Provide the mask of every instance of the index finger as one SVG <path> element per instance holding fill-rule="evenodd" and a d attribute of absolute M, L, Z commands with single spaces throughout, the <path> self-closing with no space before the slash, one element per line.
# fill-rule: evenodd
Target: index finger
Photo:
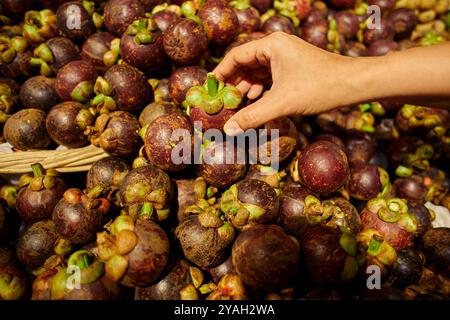
<path fill-rule="evenodd" d="M 257 56 L 261 55 L 261 48 L 264 48 L 264 44 L 263 39 L 258 39 L 241 45 L 232 49 L 229 53 L 227 53 L 220 63 L 217 66 L 214 70 L 214 72 L 219 80 L 225 81 L 235 73 L 242 67 L 247 67 L 256 65 L 260 63 L 260 58 Z"/>

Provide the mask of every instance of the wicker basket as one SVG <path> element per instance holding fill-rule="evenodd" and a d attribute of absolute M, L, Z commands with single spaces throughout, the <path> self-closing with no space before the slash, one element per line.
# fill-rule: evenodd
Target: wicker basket
<path fill-rule="evenodd" d="M 0 174 L 18 174 L 31 172 L 31 165 L 38 162 L 42 164 L 45 169 L 53 168 L 63 173 L 87 171 L 93 163 L 105 157 L 110 156 L 103 149 L 90 145 L 86 147 L 77 149 L 55 150 L 44 150 L 28 151 L 6 152 L 0 152 Z"/>

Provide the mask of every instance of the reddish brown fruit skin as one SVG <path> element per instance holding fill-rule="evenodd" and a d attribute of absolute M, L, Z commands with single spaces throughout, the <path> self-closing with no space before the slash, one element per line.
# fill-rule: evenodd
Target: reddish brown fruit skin
<path fill-rule="evenodd" d="M 204 4 L 198 13 L 198 15 L 202 21 L 206 32 L 211 42 L 215 44 L 224 46 L 232 42 L 238 33 L 239 24 L 238 19 L 233 9 L 228 4 L 228 3 L 222 0 L 210 0 Z"/>
<path fill-rule="evenodd" d="M 54 224 L 52 220 L 46 220 L 44 221 L 36 222 L 28 228 L 19 236 L 16 250 L 17 256 L 21 263 L 30 269 L 36 268 L 42 266 L 46 259 L 54 254 L 54 249 L 56 242 L 60 237 L 57 232 Z"/>
<path fill-rule="evenodd" d="M 176 14 L 177 13 L 170 11 L 165 10 L 157 12 L 151 16 L 153 20 L 161 31 L 164 33 L 169 29 L 169 27 L 179 19 L 180 19 L 180 16 Z"/>
<path fill-rule="evenodd" d="M 177 153 L 177 156 L 187 160 L 179 164 L 174 163 L 172 153 L 174 148 L 188 151 L 193 149 L 193 129 L 188 118 L 182 115 L 174 114 L 161 116 L 154 120 L 149 126 L 147 130 L 145 142 L 145 156 L 151 164 L 162 170 L 171 172 L 183 170 L 189 166 L 192 162 L 192 157 L 186 154 Z M 189 132 L 189 142 L 184 142 L 181 137 L 177 140 L 172 139 L 172 134 L 178 130 L 183 130 L 183 132 Z"/>
<path fill-rule="evenodd" d="M 55 79 L 42 76 L 37 76 L 30 78 L 21 86 L 20 93 L 20 98 L 22 105 L 26 108 L 34 108 L 46 111 L 50 110 L 53 106 L 57 104 L 60 100 L 55 90 Z"/>
<path fill-rule="evenodd" d="M 51 295 L 50 291 L 51 281 L 58 271 L 56 268 L 45 271 L 41 274 L 37 276 L 32 285 L 32 291 L 31 300 L 50 300 L 50 295 Z"/>
<path fill-rule="evenodd" d="M 428 230 L 432 228 L 432 220 L 431 215 L 429 211 L 424 205 L 420 203 L 408 202 L 408 211 L 411 216 L 414 217 L 417 223 L 417 229 L 415 233 L 416 235 L 421 236 Z"/>
<path fill-rule="evenodd" d="M 320 48 L 325 49 L 327 48 L 328 42 L 327 34 L 329 28 L 327 20 L 316 20 L 318 21 L 311 22 L 304 25 L 301 36 L 304 40 Z"/>
<path fill-rule="evenodd" d="M 7 64 L 5 63 L 0 66 L 0 71 L 5 77 L 14 79 L 19 80 L 24 80 L 35 74 L 35 69 L 29 64 L 30 58 L 34 56 L 31 51 L 26 51 L 22 53 L 17 53 L 16 57 L 12 62 Z"/>
<path fill-rule="evenodd" d="M 405 8 L 400 8 L 392 10 L 387 17 L 391 22 L 393 26 L 395 34 L 395 39 L 401 39 L 408 38 L 411 34 L 418 22 L 418 20 L 414 10 Z"/>
<path fill-rule="evenodd" d="M 395 167 L 399 165 L 403 160 L 406 154 L 410 153 L 414 153 L 417 147 L 423 145 L 423 141 L 418 138 L 419 137 L 413 136 L 401 136 L 400 138 L 393 140 L 388 149 L 388 155 L 390 159 L 392 166 Z"/>
<path fill-rule="evenodd" d="M 149 101 L 153 96 L 153 90 L 142 73 L 137 69 L 129 65 L 123 64 L 115 65 L 108 69 L 104 76 L 105 80 L 110 84 L 114 91 L 112 96 L 117 104 L 118 110 L 133 112 L 142 109 Z"/>
<path fill-rule="evenodd" d="M 127 163 L 123 160 L 119 158 L 113 157 L 108 157 L 100 160 L 94 163 L 89 170 L 87 174 L 86 181 L 86 186 L 88 191 L 98 186 L 105 188 L 101 195 L 109 196 L 108 195 L 110 191 L 119 188 L 125 176 L 129 171 L 130 169 Z"/>
<path fill-rule="evenodd" d="M 201 225 L 198 219 L 198 215 L 192 215 L 182 220 L 176 229 L 176 237 L 180 242 L 184 255 L 190 261 L 203 268 L 215 267 L 224 261 L 228 255 L 228 249 L 231 244 L 227 241 L 223 241 L 217 234 L 217 230 L 214 228 L 206 228 Z"/>
<path fill-rule="evenodd" d="M 264 13 L 265 12 L 270 8 L 272 4 L 272 0 L 250 0 L 251 5 L 257 9 L 260 13 Z"/>
<path fill-rule="evenodd" d="M 382 56 L 394 51 L 399 51 L 400 49 L 398 43 L 393 40 L 382 39 L 374 42 L 369 46 L 368 51 L 368 55 L 371 56 Z"/>
<path fill-rule="evenodd" d="M 47 41 L 46 43 L 52 52 L 54 58 L 54 62 L 49 65 L 52 70 L 55 74 L 65 65 L 71 61 L 78 60 L 80 59 L 80 53 L 78 48 L 70 39 L 62 37 L 56 37 Z"/>
<path fill-rule="evenodd" d="M 235 10 L 235 13 L 238 19 L 239 25 L 239 34 L 242 33 L 251 33 L 259 30 L 260 26 L 260 16 L 258 10 L 253 7 L 251 7 L 241 10 Z"/>
<path fill-rule="evenodd" d="M 208 36 L 203 26 L 191 19 L 177 19 L 164 34 L 164 50 L 172 61 L 179 65 L 185 65 L 196 64 L 204 53 L 206 52 L 208 45 Z"/>
<path fill-rule="evenodd" d="M 365 207 L 361 213 L 361 222 L 364 229 L 372 229 L 377 230 L 392 247 L 398 251 L 403 249 L 411 245 L 414 237 L 414 234 L 407 231 L 403 229 L 396 223 L 391 223 L 385 222 L 379 218 L 377 214 L 373 212 L 366 208 Z"/>
<path fill-rule="evenodd" d="M 335 229 L 324 226 L 318 225 L 310 228 L 305 232 L 301 239 L 302 249 L 304 253 L 310 279 L 316 284 L 324 286 L 337 285 L 342 282 L 341 276 L 347 255 L 340 245 L 340 231 Z"/>
<path fill-rule="evenodd" d="M 181 222 L 185 218 L 191 214 L 185 212 L 186 208 L 191 205 L 195 204 L 196 200 L 197 200 L 195 190 L 194 188 L 196 183 L 196 179 L 178 179 L 174 181 L 176 186 L 177 206 L 177 214 L 178 222 Z"/>
<path fill-rule="evenodd" d="M 392 40 L 394 37 L 394 30 L 391 21 L 386 19 L 387 18 L 381 18 L 380 23 L 380 28 L 376 28 L 370 29 L 366 28 L 363 32 L 364 44 L 369 45 L 378 40 L 384 39 L 388 40 Z"/>
<path fill-rule="evenodd" d="M 450 277 L 450 228 L 441 227 L 428 230 L 422 238 L 422 242 L 423 252 L 426 257 L 427 264 L 429 264 L 434 271 L 438 273 L 447 277 Z"/>
<path fill-rule="evenodd" d="M 375 145 L 372 141 L 362 138 L 354 137 L 350 137 L 344 140 L 346 154 L 347 154 L 349 164 L 351 167 L 355 167 L 368 164 L 375 151 Z"/>
<path fill-rule="evenodd" d="M 67 101 L 73 100 L 71 94 L 72 92 L 79 83 L 85 81 L 90 81 L 94 83 L 98 75 L 96 70 L 94 66 L 88 62 L 81 60 L 73 61 L 70 62 L 60 69 L 57 75 L 55 85 L 55 89 L 58 95 L 62 100 Z"/>
<path fill-rule="evenodd" d="M 190 109 L 189 114 L 192 123 L 194 124 L 197 122 L 201 124 L 202 130 L 206 131 L 210 129 L 218 129 L 222 131 L 225 124 L 237 111 L 236 109 L 226 109 L 224 108 L 219 112 L 215 114 L 209 114 L 205 112 L 202 108 L 194 108 L 196 107 Z"/>
<path fill-rule="evenodd" d="M 340 226 L 342 222 L 341 219 L 343 220 L 346 227 L 348 227 L 349 231 L 355 235 L 359 233 L 361 229 L 361 221 L 360 216 L 358 211 L 349 201 L 345 199 L 340 197 L 336 197 L 322 202 L 328 205 L 329 203 L 339 208 L 344 214 L 343 218 L 332 216 L 325 224 L 326 226 L 331 227 L 336 229 L 340 229 Z"/>
<path fill-rule="evenodd" d="M 138 242 L 135 248 L 128 254 L 129 264 L 126 272 L 121 282 L 123 285 L 132 287 L 141 286 L 145 286 L 156 280 L 162 273 L 167 263 L 169 254 L 169 240 L 164 230 L 157 224 L 148 220 L 138 220 L 134 230 L 138 237 Z"/>
<path fill-rule="evenodd" d="M 51 109 L 46 118 L 46 125 L 47 131 L 54 141 L 61 145 L 71 148 L 76 148 L 84 146 L 89 143 L 89 137 L 84 134 L 85 128 L 81 127 L 77 124 L 77 117 L 79 113 L 85 107 L 80 103 L 72 101 L 67 101 L 57 105 Z M 92 117 L 87 125 L 94 125 L 94 117 Z"/>
<path fill-rule="evenodd" d="M 351 42 L 347 42 L 345 53 L 346 56 L 355 57 L 367 56 L 367 49 L 363 43 L 357 42 L 349 41 Z"/>
<path fill-rule="evenodd" d="M 123 58 L 127 63 L 137 68 L 145 73 L 151 73 L 159 70 L 166 64 L 166 55 L 163 49 L 163 38 L 160 31 L 155 31 L 151 33 L 155 40 L 150 44 L 137 44 L 134 40 L 134 36 L 130 36 L 125 33 L 122 36 L 120 46 L 120 51 Z"/>
<path fill-rule="evenodd" d="M 46 8 L 51 9 L 55 11 L 58 7 L 66 2 L 70 1 L 68 0 L 40 0 L 41 3 L 44 8 Z"/>
<path fill-rule="evenodd" d="M 378 193 L 382 192 L 382 186 L 380 180 L 380 175 L 377 167 L 372 165 L 367 165 L 365 166 L 359 166 L 351 169 L 350 176 L 347 186 L 349 192 L 352 197 L 357 199 L 366 201 L 376 197 Z"/>
<path fill-rule="evenodd" d="M 141 17 L 145 17 L 145 9 L 141 4 L 139 0 L 109 0 L 104 8 L 104 23 L 106 27 L 109 31 L 115 35 L 120 37 L 124 33 L 128 26 L 130 24 L 135 20 Z"/>
<path fill-rule="evenodd" d="M 327 194 L 336 191 L 346 183 L 349 175 L 349 169 L 346 155 L 338 146 L 333 143 L 326 141 L 319 141 L 311 144 L 302 150 L 301 156 L 298 160 L 298 165 L 301 182 L 303 184 L 314 192 L 321 194 Z"/>
<path fill-rule="evenodd" d="M 427 192 L 427 189 L 423 183 L 423 179 L 416 175 L 409 177 L 396 179 L 394 183 L 395 193 L 397 197 L 403 198 L 409 201 L 423 203 Z"/>
<path fill-rule="evenodd" d="M 172 74 L 169 80 L 169 93 L 174 102 L 181 104 L 185 99 L 186 93 L 192 86 L 196 86 L 201 85 L 205 82 L 207 75 L 207 71 L 197 66 L 190 66 L 188 67 L 182 67 L 175 70 Z"/>
<path fill-rule="evenodd" d="M 235 274 L 233 265 L 231 255 L 230 255 L 227 260 L 226 260 L 222 263 L 216 267 L 208 269 L 208 271 L 211 275 L 215 283 L 218 283 L 222 277 L 229 273 L 234 274 Z"/>
<path fill-rule="evenodd" d="M 2 14 L 7 16 L 11 18 L 13 17 L 15 18 L 22 19 L 25 12 L 32 9 L 34 2 L 33 0 L 3 0 L 2 3 Z"/>
<path fill-rule="evenodd" d="M 210 161 L 213 163 L 207 163 L 203 161 L 198 168 L 198 172 L 210 185 L 222 188 L 227 188 L 240 179 L 245 175 L 246 165 L 245 163 L 237 163 L 236 158 L 234 158 L 238 152 L 236 148 L 230 148 L 226 142 L 223 143 L 213 143 L 202 151 L 215 161 Z M 236 160 L 230 164 L 225 163 L 227 158 Z"/>
<path fill-rule="evenodd" d="M 90 36 L 84 43 L 81 50 L 81 55 L 82 59 L 87 61 L 94 65 L 98 72 L 103 74 L 109 68 L 104 65 L 103 58 L 104 55 L 110 48 L 111 41 L 115 38 L 114 35 L 108 32 L 97 32 Z"/>
<path fill-rule="evenodd" d="M 72 1 L 64 4 L 60 6 L 56 12 L 58 29 L 59 29 L 63 36 L 75 41 L 84 39 L 94 32 L 96 29 L 91 17 L 85 9 L 82 3 L 77 1 Z M 74 19 L 74 13 L 72 12 L 77 12 L 77 18 L 80 23 L 80 27 L 74 28 L 70 28 L 72 19 Z"/>
<path fill-rule="evenodd" d="M 253 222 L 266 224 L 274 222 L 277 218 L 278 214 L 279 203 L 277 195 L 273 188 L 268 184 L 264 181 L 251 179 L 247 179 L 242 181 L 237 184 L 238 196 L 238 200 L 243 203 L 255 205 L 265 210 L 264 216 L 263 214 L 261 218 L 257 219 Z"/>
<path fill-rule="evenodd" d="M 370 5 L 374 5 L 378 6 L 381 10 L 381 12 L 382 14 L 386 12 L 391 10 L 395 5 L 396 0 L 369 0 L 368 3 Z"/>
<path fill-rule="evenodd" d="M 51 219 L 53 210 L 56 205 L 61 198 L 67 188 L 63 180 L 56 177 L 54 178 L 55 186 L 51 189 L 43 189 L 39 191 L 34 191 L 27 187 L 21 188 L 17 195 L 16 206 L 16 210 L 25 222 L 30 223 L 46 219 Z"/>
<path fill-rule="evenodd" d="M 183 259 L 178 261 L 174 267 L 170 271 L 166 276 L 157 283 L 149 287 L 141 288 L 136 288 L 135 295 L 135 300 L 180 300 L 180 290 L 185 286 L 191 282 L 189 270 L 190 264 L 185 260 Z"/>
<path fill-rule="evenodd" d="M 10 117 L 7 121 L 4 127 L 3 133 L 6 140 L 8 142 L 16 149 L 24 151 L 32 149 L 45 149 L 52 142 L 45 128 L 45 119 L 46 115 L 44 111 L 36 109 L 23 109 Z"/>
<path fill-rule="evenodd" d="M 296 237 L 300 237 L 310 224 L 304 211 L 305 207 L 304 199 L 313 193 L 299 184 L 291 183 L 283 188 L 283 191 L 279 198 L 279 220 L 278 222 L 286 232 Z"/>
<path fill-rule="evenodd" d="M 337 29 L 340 34 L 344 36 L 344 38 L 350 40 L 355 38 L 358 32 L 359 28 L 359 22 L 358 18 L 356 14 L 349 10 L 340 11 L 335 14 L 334 18 L 337 24 Z"/>
<path fill-rule="evenodd" d="M 327 133 L 323 133 L 316 136 L 315 136 L 313 141 L 316 141 L 323 140 L 331 142 L 335 144 L 343 150 L 345 151 L 345 146 L 343 142 L 340 138 L 335 135 Z"/>
<path fill-rule="evenodd" d="M 150 124 L 159 117 L 165 115 L 173 114 L 180 115 L 184 115 L 180 108 L 178 108 L 175 104 L 165 101 L 157 101 L 159 102 L 154 102 L 146 106 L 141 112 L 139 118 L 139 122 L 142 128 L 143 127 L 148 124 Z"/>
<path fill-rule="evenodd" d="M 346 9 L 351 8 L 354 6 L 355 2 L 355 0 L 329 0 L 329 4 L 330 3 L 335 7 L 339 9 Z"/>
<path fill-rule="evenodd" d="M 281 15 L 276 15 L 272 17 L 270 17 L 267 21 L 266 20 L 262 26 L 262 31 L 267 34 L 268 34 L 281 31 L 282 32 L 289 34 L 295 35 L 296 33 L 295 29 L 291 21 L 287 18 Z"/>
<path fill-rule="evenodd" d="M 276 225 L 255 225 L 248 230 L 240 234 L 235 241 L 232 250 L 232 262 L 237 274 L 249 287 L 267 292 L 278 290 L 289 286 L 297 273 L 297 269 L 299 264 L 299 253 L 300 251 L 298 243 L 285 233 L 282 228 Z"/>
<path fill-rule="evenodd" d="M 115 282 L 104 276 L 100 279 L 92 283 L 88 284 L 81 284 L 79 289 L 77 289 L 66 292 L 62 300 L 115 300 L 119 298 L 121 290 L 120 286 Z"/>
<path fill-rule="evenodd" d="M 157 5 L 162 3 L 164 1 L 160 0 L 139 0 L 142 6 L 144 7 L 146 13 L 147 12 L 151 12 L 153 8 Z"/>

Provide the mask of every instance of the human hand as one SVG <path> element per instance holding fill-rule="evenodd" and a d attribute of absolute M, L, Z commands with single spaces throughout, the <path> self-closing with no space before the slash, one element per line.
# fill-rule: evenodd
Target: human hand
<path fill-rule="evenodd" d="M 276 32 L 261 39 L 250 42 L 234 48 L 227 54 L 214 71 L 219 79 L 234 85 L 245 95 L 250 99 L 257 99 L 262 93 L 265 85 L 272 81 L 272 85 L 269 91 L 258 100 L 236 113 L 225 125 L 225 132 L 230 135 L 236 135 L 249 128 L 256 128 L 273 119 L 294 114 L 308 115 L 322 112 L 347 103 L 348 88 L 349 84 L 346 78 L 349 74 L 347 65 L 352 58 L 337 55 L 318 48 L 295 36 L 280 32 Z"/>

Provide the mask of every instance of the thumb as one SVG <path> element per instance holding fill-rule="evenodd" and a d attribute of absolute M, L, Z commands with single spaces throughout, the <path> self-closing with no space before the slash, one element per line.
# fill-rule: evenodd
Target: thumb
<path fill-rule="evenodd" d="M 277 103 L 273 94 L 269 93 L 257 101 L 241 110 L 228 120 L 224 127 L 224 130 L 227 135 L 234 136 L 242 133 L 246 130 L 252 128 L 257 128 L 269 121 L 281 117 L 283 114 L 283 109 L 279 101 Z"/>

